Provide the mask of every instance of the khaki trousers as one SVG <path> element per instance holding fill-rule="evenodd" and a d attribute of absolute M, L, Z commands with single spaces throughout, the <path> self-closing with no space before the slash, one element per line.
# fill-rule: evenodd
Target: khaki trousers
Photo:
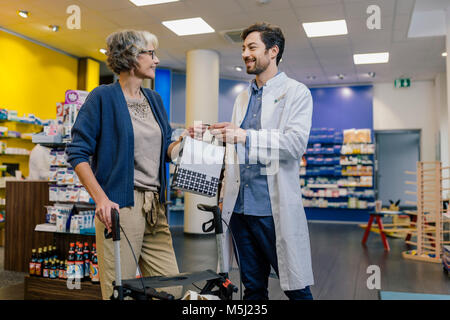
<path fill-rule="evenodd" d="M 165 213 L 165 207 L 159 203 L 159 193 L 148 191 L 144 192 L 135 190 L 134 194 L 135 206 L 122 208 L 119 213 L 120 223 L 131 244 L 143 276 L 161 276 L 174 275 L 179 273 L 178 267 L 172 243 L 172 239 Z M 115 279 L 114 248 L 112 239 L 104 239 L 104 232 L 105 226 L 97 218 L 95 219 L 97 252 L 98 258 L 99 272 L 102 295 L 103 299 L 110 299 L 113 291 L 112 283 Z M 136 278 L 137 267 L 128 243 L 122 231 L 120 245 L 122 276 L 123 280 Z M 182 287 L 173 287 L 161 289 L 172 294 L 177 298 L 181 296 Z"/>

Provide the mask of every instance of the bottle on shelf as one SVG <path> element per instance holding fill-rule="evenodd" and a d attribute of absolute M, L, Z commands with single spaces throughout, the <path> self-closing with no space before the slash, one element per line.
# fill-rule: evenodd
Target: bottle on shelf
<path fill-rule="evenodd" d="M 48 257 L 47 246 L 44 246 L 43 251 L 43 259 L 44 261 L 48 261 Z"/>
<path fill-rule="evenodd" d="M 53 250 L 51 245 L 47 246 L 48 249 L 47 250 L 47 255 L 49 262 L 53 257 Z"/>
<path fill-rule="evenodd" d="M 89 245 L 87 241 L 86 243 L 85 241 L 83 250 L 84 264 L 84 278 L 88 280 L 90 276 L 90 254 Z"/>
<path fill-rule="evenodd" d="M 94 243 L 93 245 L 91 259 L 90 270 L 90 274 L 91 282 L 94 283 L 99 283 L 100 281 L 99 277 L 98 264 L 98 260 L 96 250 L 96 244 Z"/>
<path fill-rule="evenodd" d="M 45 278 L 49 278 L 49 262 L 47 258 L 44 261 L 42 276 Z"/>
<path fill-rule="evenodd" d="M 42 276 L 42 265 L 43 261 L 42 252 L 42 248 L 39 248 L 38 251 L 35 264 L 35 276 L 40 277 Z"/>
<path fill-rule="evenodd" d="M 67 278 L 71 279 L 75 278 L 75 245 L 74 243 L 70 243 L 69 251 L 67 261 Z"/>
<path fill-rule="evenodd" d="M 63 274 L 63 279 L 68 279 L 68 272 L 67 274 L 68 266 L 68 260 L 65 260 Z"/>
<path fill-rule="evenodd" d="M 64 260 L 61 260 L 58 266 L 57 271 L 58 269 L 58 274 L 57 278 L 60 279 L 64 279 L 65 262 Z"/>
<path fill-rule="evenodd" d="M 37 259 L 36 254 L 36 249 L 32 249 L 32 254 L 31 259 L 29 265 L 29 272 L 30 276 L 35 276 L 36 268 L 36 263 Z"/>
<path fill-rule="evenodd" d="M 83 280 L 84 276 L 84 262 L 83 247 L 82 243 L 78 243 L 78 246 L 75 257 L 75 279 L 78 279 Z"/>
<path fill-rule="evenodd" d="M 54 259 L 58 259 L 58 254 L 57 253 L 56 246 L 54 246 L 52 247 L 53 251 L 53 257 Z"/>
<path fill-rule="evenodd" d="M 49 273 L 49 278 L 52 279 L 56 279 L 56 261 L 52 259 L 50 264 Z"/>

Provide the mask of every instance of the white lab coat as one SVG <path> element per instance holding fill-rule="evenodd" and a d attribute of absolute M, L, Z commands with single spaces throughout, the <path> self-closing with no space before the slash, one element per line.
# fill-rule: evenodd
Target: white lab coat
<path fill-rule="evenodd" d="M 264 87 L 262 98 L 261 130 L 249 130 L 249 161 L 257 161 L 274 169 L 275 174 L 267 174 L 269 192 L 276 235 L 276 246 L 281 289 L 286 290 L 294 290 L 301 289 L 314 284 L 312 269 L 310 243 L 307 222 L 301 198 L 299 171 L 300 162 L 307 145 L 311 124 L 313 105 L 311 94 L 306 86 L 288 77 L 283 72 L 268 81 Z M 229 230 L 226 226 L 230 220 L 239 191 L 240 177 L 237 152 L 234 144 L 226 144 L 225 171 L 221 195 L 223 202 L 224 233 L 222 239 L 222 245 L 224 249 L 223 257 L 225 265 L 225 271 L 229 271 L 233 257 L 233 248 Z M 240 126 L 245 117 L 251 93 L 251 86 L 236 98 L 232 116 L 232 121 L 235 125 Z M 270 133 L 273 139 L 268 139 Z"/>
<path fill-rule="evenodd" d="M 32 150 L 30 154 L 29 161 L 29 173 L 28 180 L 43 180 L 48 181 L 50 177 L 50 168 L 51 164 L 50 153 L 51 149 L 37 144 Z"/>

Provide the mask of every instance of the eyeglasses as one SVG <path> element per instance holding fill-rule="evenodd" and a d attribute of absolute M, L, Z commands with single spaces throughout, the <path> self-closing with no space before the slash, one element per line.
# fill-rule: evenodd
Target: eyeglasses
<path fill-rule="evenodd" d="M 155 50 L 142 50 L 138 53 L 142 54 L 143 53 L 151 55 L 152 59 L 154 59 L 155 55 Z"/>

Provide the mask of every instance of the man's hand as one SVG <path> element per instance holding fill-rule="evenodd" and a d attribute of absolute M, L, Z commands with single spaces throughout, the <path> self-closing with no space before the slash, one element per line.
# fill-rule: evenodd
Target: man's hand
<path fill-rule="evenodd" d="M 223 142 L 236 144 L 237 143 L 245 144 L 247 132 L 243 129 L 229 122 L 223 122 L 221 123 L 217 123 L 210 126 L 210 131 L 218 140 Z"/>

